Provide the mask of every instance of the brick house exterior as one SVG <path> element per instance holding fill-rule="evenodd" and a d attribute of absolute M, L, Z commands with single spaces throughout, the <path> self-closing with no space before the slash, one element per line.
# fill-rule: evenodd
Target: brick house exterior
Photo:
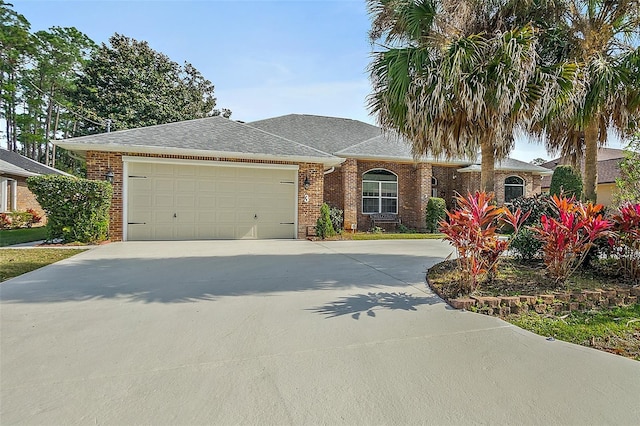
<path fill-rule="evenodd" d="M 285 170 L 280 183 L 284 185 L 294 184 L 293 191 L 273 204 L 286 203 L 294 197 L 294 224 L 282 218 L 280 226 L 295 225 L 292 235 L 284 233 L 279 238 L 303 238 L 309 235 L 316 223 L 323 202 L 343 210 L 345 229 L 369 230 L 372 226 L 371 212 L 395 214 L 405 226 L 418 230 L 424 229 L 424 213 L 429 198 L 436 195 L 445 199 L 449 207 L 453 207 L 455 194 L 478 189 L 480 178 L 479 164 L 472 161 L 437 161 L 433 159 L 414 159 L 406 142 L 382 133 L 378 127 L 358 121 L 340 118 L 293 114 L 245 124 L 218 117 L 209 118 L 89 136 L 62 141 L 56 144 L 86 157 L 88 179 L 105 179 L 108 173 L 113 176 L 114 196 L 111 208 L 110 239 L 126 240 L 129 226 L 160 226 L 154 223 L 132 221 L 132 205 L 128 197 L 147 197 L 146 193 L 129 194 L 126 183 L 134 179 L 147 178 L 155 184 L 168 181 L 155 176 L 133 176 L 127 173 L 127 164 L 140 162 L 176 165 L 174 170 L 186 173 L 186 168 L 225 167 L 241 170 L 273 167 Z M 517 179 L 515 190 L 530 195 L 540 191 L 540 174 L 549 173 L 546 169 L 509 159 L 496 165 L 496 193 L 499 204 L 505 202 L 506 193 L 513 194 L 513 181 L 505 193 L 506 178 Z M 217 217 L 227 204 L 240 206 L 234 213 L 239 217 L 253 214 L 246 202 L 237 204 L 232 193 L 226 200 L 200 211 L 195 210 L 194 217 Z M 162 195 L 175 200 L 180 192 L 166 192 L 161 185 L 155 185 L 149 198 Z M 204 185 L 210 188 L 221 183 L 214 181 L 184 181 L 182 186 Z M 259 234 L 243 231 L 235 238 L 255 238 Z M 215 238 L 203 231 L 196 238 Z M 265 195 L 254 191 L 254 198 Z M 182 238 L 177 234 L 172 234 L 175 239 Z M 152 203 L 147 209 L 156 209 Z"/>
<path fill-rule="evenodd" d="M 40 224 L 46 223 L 46 217 L 45 213 L 36 199 L 35 195 L 28 189 L 26 181 L 28 177 L 46 174 L 67 174 L 56 169 L 46 166 L 12 151 L 0 149 L 0 213 L 11 211 L 18 211 L 22 212 L 31 209 L 35 210 L 43 219 Z"/>

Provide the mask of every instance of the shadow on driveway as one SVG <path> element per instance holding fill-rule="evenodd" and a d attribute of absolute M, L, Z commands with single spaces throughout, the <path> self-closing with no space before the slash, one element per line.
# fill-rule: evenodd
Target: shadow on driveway
<path fill-rule="evenodd" d="M 332 302 L 322 306 L 310 309 L 313 312 L 324 315 L 328 318 L 332 318 L 350 314 L 353 319 L 358 320 L 363 312 L 370 317 L 376 317 L 375 311 L 381 309 L 395 310 L 416 311 L 416 307 L 422 305 L 430 305 L 443 302 L 437 296 L 417 297 L 406 293 L 390 292 L 380 292 L 376 293 L 370 292 L 366 294 L 357 294 L 352 296 L 344 297 L 335 302 Z"/>
<path fill-rule="evenodd" d="M 157 258 L 134 257 L 130 258 L 114 257 L 93 258 L 80 256 L 30 273 L 0 284 L 0 300 L 4 303 L 48 303 L 118 298 L 128 302 L 157 303 L 182 303 L 196 301 L 212 301 L 225 296 L 256 295 L 283 292 L 348 288 L 353 287 L 374 289 L 383 286 L 406 286 L 408 278 L 413 283 L 424 283 L 424 273 L 427 267 L 442 259 L 434 257 L 403 255 L 357 254 L 358 259 L 338 253 L 305 253 L 297 255 L 257 254 L 222 256 L 201 256 Z M 353 305 L 360 307 L 351 313 L 356 313 L 369 304 L 387 308 L 406 309 L 428 302 L 427 298 L 412 299 L 396 293 L 381 293 L 382 297 L 371 297 L 367 295 Z M 338 314 L 350 304 L 349 300 L 330 305 Z"/>

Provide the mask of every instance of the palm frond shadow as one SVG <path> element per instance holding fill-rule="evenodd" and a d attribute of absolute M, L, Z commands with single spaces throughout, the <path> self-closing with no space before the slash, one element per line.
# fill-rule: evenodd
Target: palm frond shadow
<path fill-rule="evenodd" d="M 418 306 L 423 305 L 430 305 L 442 302 L 437 296 L 419 297 L 403 292 L 369 292 L 366 294 L 358 294 L 342 298 L 334 302 L 330 302 L 325 305 L 309 309 L 313 312 L 323 315 L 325 315 L 327 319 L 350 314 L 352 318 L 358 320 L 363 313 L 370 317 L 376 317 L 376 311 L 384 309 L 395 310 L 416 311 Z"/>

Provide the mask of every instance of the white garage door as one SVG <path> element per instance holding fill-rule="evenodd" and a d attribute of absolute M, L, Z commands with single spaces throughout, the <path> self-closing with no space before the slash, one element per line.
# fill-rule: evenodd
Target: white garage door
<path fill-rule="evenodd" d="M 295 238 L 296 184 L 297 169 L 289 168 L 260 168 L 237 165 L 192 165 L 143 162 L 127 162 L 127 240 L 246 239 Z"/>

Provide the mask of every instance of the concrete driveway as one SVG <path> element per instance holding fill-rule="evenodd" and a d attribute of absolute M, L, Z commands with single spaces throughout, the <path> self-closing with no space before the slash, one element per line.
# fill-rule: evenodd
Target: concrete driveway
<path fill-rule="evenodd" d="M 536 336 L 494 318 L 452 310 L 425 287 L 424 270 L 450 253 L 449 247 L 437 240 L 360 242 L 250 241 L 114 243 L 0 284 L 1 317 L 0 420 L 2 424 L 430 424 L 640 424 L 640 363 L 597 351 Z"/>

